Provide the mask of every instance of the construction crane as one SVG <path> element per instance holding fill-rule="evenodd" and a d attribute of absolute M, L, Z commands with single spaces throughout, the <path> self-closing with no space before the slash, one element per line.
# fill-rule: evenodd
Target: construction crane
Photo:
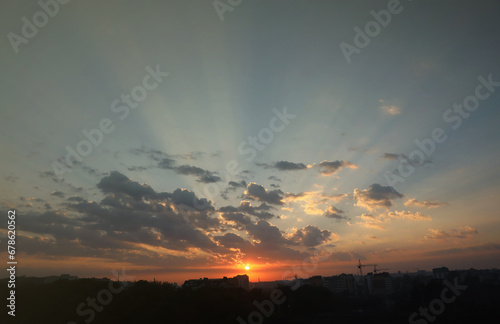
<path fill-rule="evenodd" d="M 385 268 L 383 269 L 378 269 L 377 270 L 376 265 L 374 265 L 374 270 L 373 271 L 375 274 L 380 271 L 386 270 L 390 270 Z"/>
<path fill-rule="evenodd" d="M 357 266 L 359 270 L 360 274 L 360 276 L 363 276 L 362 272 L 362 268 L 367 266 L 371 266 L 375 267 L 378 265 L 374 264 L 361 264 L 360 259 L 358 259 L 358 264 Z"/>

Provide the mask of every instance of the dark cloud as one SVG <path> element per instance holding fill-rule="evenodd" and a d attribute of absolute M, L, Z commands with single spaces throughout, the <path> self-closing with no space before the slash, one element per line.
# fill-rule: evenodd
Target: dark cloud
<path fill-rule="evenodd" d="M 55 191 L 50 194 L 52 196 L 61 197 L 59 198 L 64 198 L 65 196 L 65 194 L 63 192 L 59 191 Z"/>
<path fill-rule="evenodd" d="M 154 161 L 158 162 L 170 156 L 166 153 L 160 150 L 152 149 L 146 146 L 142 146 L 139 148 L 137 148 L 130 150 L 130 154 L 131 153 L 138 156 L 141 155 L 145 155 L 150 159 Z"/>
<path fill-rule="evenodd" d="M 234 248 L 239 249 L 242 251 L 248 251 L 252 249 L 253 245 L 249 242 L 237 235 L 233 233 L 227 233 L 222 236 L 215 236 L 214 239 L 221 243 L 224 247 L 229 248 Z"/>
<path fill-rule="evenodd" d="M 132 171 L 143 171 L 153 168 L 153 166 L 132 166 L 127 168 L 129 169 L 127 170 Z"/>
<path fill-rule="evenodd" d="M 296 242 L 302 244 L 307 247 L 313 247 L 318 245 L 324 242 L 327 242 L 332 236 L 334 234 L 327 230 L 321 230 L 315 226 L 309 225 L 301 229 L 298 229 L 292 234 L 291 239 Z"/>
<path fill-rule="evenodd" d="M 348 219 L 348 217 L 341 215 L 344 214 L 344 211 L 335 207 L 336 206 L 329 206 L 327 210 L 323 215 L 328 218 L 330 218 L 334 219 L 338 221 L 345 219 Z"/>
<path fill-rule="evenodd" d="M 163 158 L 162 160 L 158 162 L 158 167 L 164 169 L 173 169 L 175 166 L 175 160 L 168 158 Z"/>
<path fill-rule="evenodd" d="M 88 166 L 82 165 L 81 164 L 80 168 L 89 174 L 89 175 L 96 176 L 103 176 L 104 174 L 100 172 L 96 169 Z"/>
<path fill-rule="evenodd" d="M 336 160 L 338 161 L 323 161 L 316 166 L 319 172 L 324 175 L 329 175 L 334 174 L 342 168 L 358 168 L 352 162 L 348 161 Z"/>
<path fill-rule="evenodd" d="M 105 193 L 118 193 L 127 195 L 137 200 L 148 197 L 150 198 L 155 196 L 154 190 L 149 186 L 145 184 L 140 184 L 137 182 L 131 181 L 129 178 L 117 171 L 112 171 L 109 176 L 107 176 L 101 179 L 97 186 L 100 189 Z"/>
<path fill-rule="evenodd" d="M 246 201 L 242 201 L 238 207 L 229 206 L 221 207 L 218 211 L 225 213 L 243 213 L 251 215 L 263 220 L 270 219 L 276 216 L 269 212 L 268 211 L 273 208 L 265 203 L 262 203 L 256 207 L 252 206 L 250 202 Z"/>
<path fill-rule="evenodd" d="M 198 177 L 198 182 L 207 183 L 219 182 L 223 180 L 213 172 L 194 166 L 188 165 L 184 165 L 176 166 L 174 160 L 166 158 L 162 160 L 158 163 L 158 168 L 173 170 L 175 173 L 183 175 L 192 175 Z"/>
<path fill-rule="evenodd" d="M 297 163 L 285 161 L 279 161 L 271 164 L 259 163 L 255 163 L 259 166 L 261 166 L 267 169 L 271 168 L 276 169 L 282 171 L 289 171 L 304 170 L 308 168 L 305 164 L 301 163 Z"/>
<path fill-rule="evenodd" d="M 291 244 L 292 242 L 285 238 L 285 237 L 278 227 L 269 223 L 269 222 L 263 220 L 259 220 L 256 224 L 252 223 L 246 226 L 246 230 L 250 236 L 251 236 L 256 240 L 260 241 L 259 245 L 269 248 L 274 248 L 279 247 L 283 245 Z"/>
<path fill-rule="evenodd" d="M 262 186 L 255 183 L 251 183 L 247 185 L 247 189 L 245 192 L 245 197 L 255 200 L 277 205 L 283 205 L 283 192 L 280 190 L 267 190 Z"/>
<path fill-rule="evenodd" d="M 228 183 L 229 186 L 235 188 L 240 188 L 238 187 L 246 188 L 247 184 L 246 181 L 243 180 L 239 182 L 231 181 Z"/>
<path fill-rule="evenodd" d="M 79 195 L 67 197 L 59 210 L 55 210 L 47 203 L 43 212 L 26 210 L 23 214 L 23 229 L 33 234 L 23 239 L 23 252 L 55 258 L 72 257 L 103 258 L 116 261 L 142 265 L 165 264 L 170 260 L 181 266 L 198 262 L 198 266 L 212 262 L 232 262 L 242 256 L 262 260 L 302 260 L 310 254 L 305 251 L 331 238 L 332 233 L 312 226 L 307 226 L 290 234 L 286 234 L 266 220 L 273 218 L 273 205 L 281 205 L 282 191 L 268 191 L 255 184 L 247 185 L 247 191 L 262 203 L 254 206 L 249 201 L 242 201 L 239 206 L 228 206 L 215 210 L 210 201 L 198 198 L 194 192 L 186 189 L 177 189 L 171 192 L 157 192 L 147 184 L 140 184 L 116 170 L 99 180 L 96 186 L 104 195 L 102 199 L 90 201 Z M 240 230 L 244 237 L 228 231 Z M 206 206 L 200 210 L 199 205 Z"/>
<path fill-rule="evenodd" d="M 39 177 L 42 178 L 48 178 L 55 182 L 60 182 L 59 180 L 53 171 L 42 171 L 44 172 L 39 172 Z"/>
<path fill-rule="evenodd" d="M 275 176 L 269 176 L 268 179 L 271 180 L 279 182 L 283 181 L 282 180 Z"/>
<path fill-rule="evenodd" d="M 372 184 L 369 189 L 362 190 L 355 188 L 353 196 L 356 201 L 357 199 L 357 206 L 363 207 L 369 210 L 372 210 L 378 208 L 384 208 L 389 209 L 393 204 L 393 200 L 398 198 L 402 198 L 404 195 L 395 190 L 392 186 L 383 186 L 379 184 Z"/>
<path fill-rule="evenodd" d="M 219 182 L 223 180 L 215 173 L 195 166 L 185 164 L 183 165 L 177 165 L 176 159 L 180 158 L 190 160 L 199 160 L 207 154 L 205 153 L 196 151 L 183 154 L 171 155 L 159 150 L 149 148 L 144 145 L 140 148 L 133 149 L 129 152 L 136 155 L 146 155 L 151 160 L 157 163 L 156 166 L 161 169 L 171 170 L 178 174 L 194 176 L 198 177 L 198 182 L 209 183 Z M 133 166 L 128 168 L 131 171 L 142 171 L 155 167 L 153 166 Z"/>

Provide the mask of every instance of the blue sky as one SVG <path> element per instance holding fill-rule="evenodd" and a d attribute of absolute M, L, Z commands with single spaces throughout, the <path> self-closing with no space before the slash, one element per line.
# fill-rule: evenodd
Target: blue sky
<path fill-rule="evenodd" d="M 339 44 L 355 45 L 355 27 L 362 29 L 374 18 L 370 11 L 388 10 L 389 1 L 244 1 L 220 18 L 212 1 L 126 2 L 73 1 L 63 5 L 27 42 L 12 46 L 12 34 L 23 37 L 23 16 L 29 21 L 42 9 L 36 2 L 1 4 L 1 86 L 3 90 L 0 125 L 2 151 L 0 177 L 3 210 L 15 209 L 19 215 L 19 256 L 27 265 L 22 271 L 30 275 L 69 272 L 84 276 L 124 266 L 140 277 L 163 272 L 166 280 L 211 272 L 215 275 L 242 271 L 242 265 L 251 264 L 255 276 L 278 279 L 282 273 L 319 249 L 330 249 L 331 257 L 321 262 L 314 274 L 353 272 L 357 258 L 401 272 L 444 265 L 458 268 L 499 266 L 498 210 L 495 201 L 499 193 L 499 107 L 498 24 L 496 2 L 440 1 L 413 2 L 401 1 L 389 23 L 347 60 Z M 68 145 L 74 150 L 85 137 L 81 131 L 97 128 L 104 118 L 114 127 L 72 171 L 57 177 L 53 162 L 64 163 Z M 141 86 L 152 68 L 165 73 L 160 81 L 149 77 L 149 85 L 155 85 L 126 117 L 110 108 L 113 102 Z M 249 161 L 237 146 L 251 147 L 249 136 L 258 138 L 276 117 L 274 109 L 294 115 Z M 481 77 L 490 81 L 491 92 L 484 84 L 478 93 L 490 96 L 479 103 L 455 130 L 443 116 L 447 110 L 476 96 Z M 429 139 L 436 128 L 442 129 L 447 139 L 420 163 L 409 158 L 418 147 L 414 141 Z M 210 207 L 190 212 L 179 210 L 180 196 L 207 199 Z M 387 182 L 388 172 L 394 172 L 406 158 L 415 170 L 403 181 Z M 223 173 L 228 163 L 237 163 L 239 171 L 228 178 Z M 179 230 L 172 220 L 185 221 Z M 92 264 L 82 271 L 81 263 Z"/>

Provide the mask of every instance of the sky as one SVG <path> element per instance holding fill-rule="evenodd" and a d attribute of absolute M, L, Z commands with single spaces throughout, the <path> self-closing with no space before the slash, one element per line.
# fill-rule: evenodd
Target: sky
<path fill-rule="evenodd" d="M 444 266 L 454 269 L 499 267 L 500 248 L 498 200 L 500 192 L 499 145 L 500 68 L 498 62 L 500 39 L 499 3 L 495 1 L 224 1 L 68 1 L 1 2 L 0 7 L 1 52 L 0 167 L 1 245 L 7 246 L 7 211 L 16 211 L 16 255 L 19 275 L 44 276 L 68 273 L 82 277 L 111 277 L 114 270 L 126 272 L 130 278 L 179 282 L 192 278 L 232 276 L 246 273 L 252 281 L 358 272 L 357 261 L 394 272 L 410 272 Z M 7 259 L 6 247 L 1 249 L 0 258 Z"/>

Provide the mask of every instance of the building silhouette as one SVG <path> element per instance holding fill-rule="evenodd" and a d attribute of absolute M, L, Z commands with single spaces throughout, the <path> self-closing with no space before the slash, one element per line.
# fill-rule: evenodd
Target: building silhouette
<path fill-rule="evenodd" d="M 337 293 L 348 292 L 352 296 L 357 296 L 357 292 L 358 293 L 354 275 L 345 273 L 336 276 L 324 277 L 324 286 L 332 291 L 332 292 Z"/>
<path fill-rule="evenodd" d="M 249 288 L 249 277 L 246 275 L 238 275 L 230 279 L 226 277 L 214 279 L 203 278 L 197 279 L 192 279 L 186 280 L 182 286 L 183 288 L 187 288 L 198 289 L 204 287 L 211 287 L 234 288 L 242 288 L 248 290 Z"/>

